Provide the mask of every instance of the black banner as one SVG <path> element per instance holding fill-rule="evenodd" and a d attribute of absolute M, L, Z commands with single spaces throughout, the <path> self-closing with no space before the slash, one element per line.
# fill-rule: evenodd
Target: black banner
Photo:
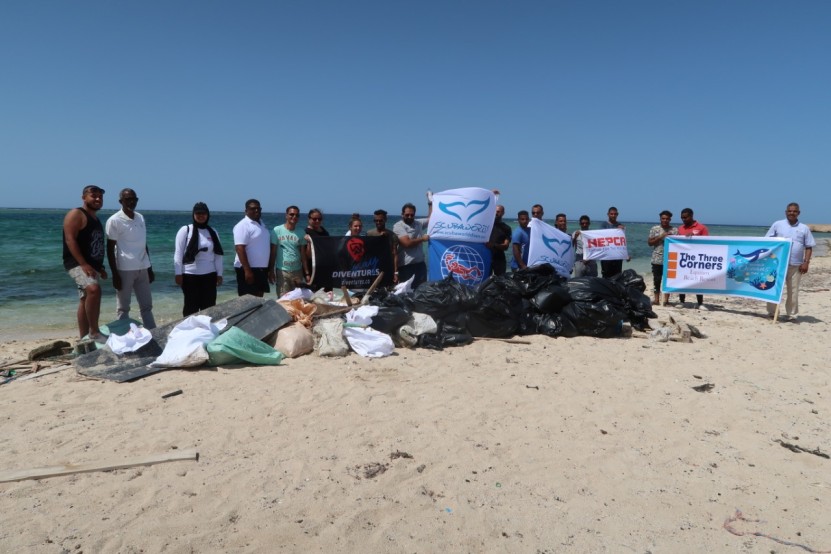
<path fill-rule="evenodd" d="M 388 286 L 393 284 L 393 267 L 391 246 L 387 237 L 377 236 L 351 236 L 333 237 L 311 237 L 311 247 L 313 283 L 314 287 L 337 288 L 344 286 L 351 289 L 368 289 L 381 271 L 385 274 L 379 286 Z"/>

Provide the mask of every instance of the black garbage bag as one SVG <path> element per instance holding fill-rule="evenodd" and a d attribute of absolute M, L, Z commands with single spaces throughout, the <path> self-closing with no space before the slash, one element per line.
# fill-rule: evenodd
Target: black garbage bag
<path fill-rule="evenodd" d="M 380 306 L 376 315 L 372 317 L 372 322 L 370 327 L 387 334 L 392 334 L 409 320 L 411 316 L 411 312 L 404 308 L 399 306 Z"/>
<path fill-rule="evenodd" d="M 412 313 L 412 292 L 401 295 L 396 295 L 382 289 L 377 289 L 369 296 L 368 303 L 370 305 L 384 307 L 400 307 L 406 309 Z"/>
<path fill-rule="evenodd" d="M 451 314 L 467 311 L 476 307 L 478 300 L 475 290 L 454 280 L 451 275 L 441 281 L 425 282 L 418 286 L 413 295 L 414 305 L 414 311 L 427 314 L 437 320 L 442 319 Z"/>
<path fill-rule="evenodd" d="M 557 275 L 553 267 L 548 264 L 540 264 L 515 271 L 508 275 L 509 278 L 519 285 L 523 298 L 531 298 L 541 290 L 553 284 L 560 284 L 565 283 L 566 279 Z"/>
<path fill-rule="evenodd" d="M 657 318 L 657 316 L 652 309 L 651 299 L 647 295 L 633 287 L 627 289 L 627 296 L 625 306 L 625 310 L 629 318 L 633 323 L 635 319 Z"/>
<path fill-rule="evenodd" d="M 579 277 L 571 280 L 567 282 L 566 287 L 571 297 L 574 302 L 595 303 L 603 300 L 611 303 L 620 308 L 624 307 L 628 294 L 626 288 L 614 281 L 607 279 L 596 277 Z"/>
<path fill-rule="evenodd" d="M 478 305 L 467 313 L 467 331 L 475 337 L 509 337 L 518 333 L 520 318 L 523 312 L 523 303 L 521 287 L 516 282 L 504 276 L 491 276 L 477 288 Z"/>
<path fill-rule="evenodd" d="M 624 311 L 610 302 L 603 300 L 596 302 L 573 301 L 562 309 L 561 316 L 566 319 L 570 320 L 580 335 L 584 335 L 605 338 L 619 336 L 622 331 L 622 322 L 627 317 Z"/>
<path fill-rule="evenodd" d="M 572 299 L 568 289 L 560 284 L 552 284 L 537 292 L 531 300 L 531 304 L 536 312 L 543 314 L 559 313 L 563 307 L 572 301 Z"/>
<path fill-rule="evenodd" d="M 473 337 L 469 334 L 465 332 L 449 332 L 447 328 L 440 327 L 436 333 L 430 333 L 419 335 L 417 345 L 421 347 L 436 350 L 441 350 L 445 347 L 460 346 L 469 344 L 473 341 Z"/>
<path fill-rule="evenodd" d="M 537 329 L 538 328 L 537 319 L 540 314 L 536 314 L 531 308 L 530 303 L 526 300 L 528 307 L 522 314 L 519 319 L 519 325 L 517 330 L 517 334 L 522 335 L 531 335 L 539 333 Z"/>
<path fill-rule="evenodd" d="M 574 337 L 579 334 L 577 329 L 570 319 L 560 314 L 555 313 L 553 314 L 536 314 L 532 317 L 536 324 L 537 329 L 537 333 L 551 337 Z"/>
<path fill-rule="evenodd" d="M 646 292 L 646 284 L 642 276 L 632 269 L 627 269 L 622 272 L 610 278 L 610 280 L 619 284 L 627 288 L 634 288 L 642 292 Z"/>

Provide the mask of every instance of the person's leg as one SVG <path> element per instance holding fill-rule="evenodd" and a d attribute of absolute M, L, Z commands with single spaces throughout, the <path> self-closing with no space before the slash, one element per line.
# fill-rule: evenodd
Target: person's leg
<path fill-rule="evenodd" d="M 213 272 L 208 274 L 198 276 L 199 280 L 198 305 L 198 309 L 203 310 L 216 305 L 217 289 L 217 272 Z"/>
<path fill-rule="evenodd" d="M 427 270 L 426 263 L 422 262 L 418 262 L 420 263 L 414 264 L 415 268 L 415 274 L 416 276 L 413 285 L 414 288 L 427 281 Z"/>
<path fill-rule="evenodd" d="M 597 263 L 595 260 L 591 260 L 586 263 L 587 272 L 585 276 L 594 277 L 598 277 L 598 272 Z"/>
<path fill-rule="evenodd" d="M 413 264 L 399 266 L 399 283 L 403 283 L 405 282 L 415 275 L 415 268 Z M 413 284 L 413 288 L 415 288 L 415 284 Z"/>
<path fill-rule="evenodd" d="M 197 279 L 199 276 L 187 274 L 183 274 L 182 289 L 184 297 L 184 304 L 182 314 L 184 318 L 199 311 L 198 290 L 198 283 Z"/>
<path fill-rule="evenodd" d="M 788 316 L 796 317 L 799 311 L 798 302 L 798 297 L 802 274 L 799 270 L 799 266 L 788 266 L 788 273 L 786 281 L 787 292 L 786 307 L 786 312 Z"/>
<path fill-rule="evenodd" d="M 117 308 L 116 319 L 128 319 L 131 306 L 131 300 L 133 288 L 133 284 L 136 277 L 137 271 L 129 271 L 119 270 L 119 274 L 121 282 L 121 289 L 116 291 Z"/>
<path fill-rule="evenodd" d="M 663 264 L 652 264 L 653 283 L 654 291 L 654 304 L 656 305 L 660 303 L 660 295 L 661 285 L 663 273 Z"/>
<path fill-rule="evenodd" d="M 152 296 L 150 286 L 149 274 L 147 269 L 137 270 L 135 279 L 133 283 L 133 287 L 140 310 L 140 314 L 143 325 L 146 329 L 154 329 L 156 325 L 152 310 Z"/>
<path fill-rule="evenodd" d="M 82 337 L 88 333 L 91 337 L 102 334 L 99 327 L 100 306 L 102 297 L 100 285 L 96 283 L 85 287 L 85 295 L 83 299 L 84 319 L 87 333 L 82 333 Z"/>
<path fill-rule="evenodd" d="M 703 299 L 704 299 L 703 295 L 699 294 L 696 295 L 697 303 L 700 307 L 703 303 Z"/>

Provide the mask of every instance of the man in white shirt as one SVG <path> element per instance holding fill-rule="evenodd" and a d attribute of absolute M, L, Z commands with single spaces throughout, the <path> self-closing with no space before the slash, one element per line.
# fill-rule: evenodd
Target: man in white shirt
<path fill-rule="evenodd" d="M 276 277 L 274 268 L 276 253 L 276 246 L 271 244 L 270 231 L 261 220 L 262 209 L 259 201 L 255 199 L 249 199 L 245 204 L 245 217 L 234 226 L 233 233 L 236 256 L 234 263 L 239 297 L 248 294 L 260 297 L 270 290 L 269 283 L 275 283 Z"/>
<path fill-rule="evenodd" d="M 785 304 L 786 312 L 785 319 L 798 316 L 798 295 L 802 275 L 808 272 L 812 251 L 816 243 L 808 226 L 797 221 L 801 211 L 798 203 L 789 203 L 786 209 L 786 219 L 775 221 L 766 234 L 766 237 L 783 237 L 791 240 L 791 248 L 787 273 L 785 282 L 786 290 L 786 300 Z M 777 306 L 775 303 L 768 303 L 767 308 L 769 314 L 774 315 Z"/>
<path fill-rule="evenodd" d="M 152 311 L 152 300 L 150 285 L 155 279 L 146 242 L 146 228 L 143 216 L 134 210 L 139 199 L 132 188 L 124 188 L 119 195 L 119 202 L 123 208 L 107 220 L 105 231 L 107 238 L 107 257 L 112 273 L 113 285 L 117 292 L 117 319 L 129 319 L 131 296 L 135 292 L 143 324 L 146 329 L 154 329 L 156 325 Z"/>

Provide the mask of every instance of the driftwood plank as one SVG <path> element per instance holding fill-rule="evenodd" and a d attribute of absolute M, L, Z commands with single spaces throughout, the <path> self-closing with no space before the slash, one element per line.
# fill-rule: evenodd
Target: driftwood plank
<path fill-rule="evenodd" d="M 117 461 L 93 462 L 78 464 L 71 464 L 19 470 L 11 470 L 0 472 L 0 482 L 11 482 L 32 479 L 39 479 L 83 473 L 121 469 L 177 461 L 193 460 L 198 462 L 198 453 L 194 450 L 182 450 Z"/>
<path fill-rule="evenodd" d="M 20 377 L 15 380 L 19 382 L 38 378 L 47 375 L 62 371 L 72 367 L 70 363 L 66 365 L 44 370 L 37 372 L 28 374 Z"/>

